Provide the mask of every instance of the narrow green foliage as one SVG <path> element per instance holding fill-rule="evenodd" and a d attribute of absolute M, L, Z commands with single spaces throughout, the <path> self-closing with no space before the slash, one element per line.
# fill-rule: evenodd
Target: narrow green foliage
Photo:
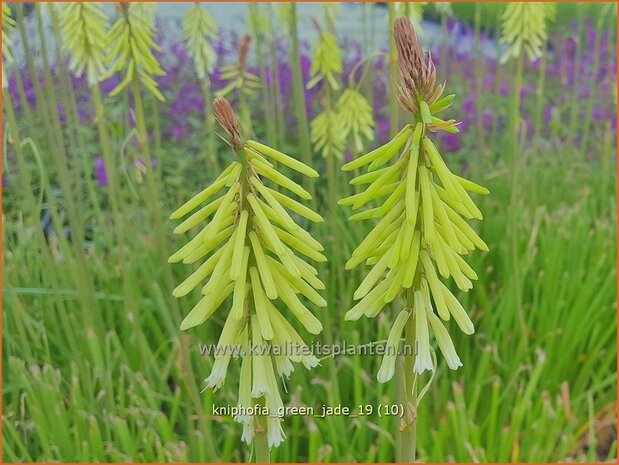
<path fill-rule="evenodd" d="M 154 24 L 154 4 L 129 3 L 120 5 L 121 14 L 109 31 L 110 49 L 108 60 L 110 66 L 108 72 L 101 79 L 106 79 L 116 73 L 121 73 L 124 77 L 117 87 L 111 91 L 110 95 L 116 95 L 126 88 L 136 79 L 152 94 L 161 101 L 165 100 L 153 76 L 161 76 L 166 74 L 153 54 L 153 50 L 160 51 L 159 47 L 154 41 L 156 30 Z"/>
<path fill-rule="evenodd" d="M 308 354 L 306 344 L 288 321 L 293 314 L 310 334 L 319 334 L 323 326 L 302 301 L 306 299 L 323 308 L 327 302 L 316 292 L 325 288 L 314 269 L 300 254 L 320 262 L 327 260 L 321 253 L 323 247 L 291 217 L 287 209 L 315 221 L 322 221 L 321 217 L 274 187 L 281 186 L 306 199 L 305 191 L 286 176 L 274 170 L 272 160 L 310 177 L 319 177 L 316 171 L 287 155 L 253 140 L 241 141 L 239 128 L 228 101 L 220 97 L 214 101 L 215 113 L 238 157 L 215 181 L 172 214 L 170 218 L 181 219 L 206 201 L 210 203 L 186 220 L 179 233 L 209 221 L 191 241 L 170 258 L 171 262 L 204 260 L 202 265 L 173 291 L 176 297 L 184 296 L 203 283 L 201 299 L 181 323 L 181 330 L 189 329 L 210 319 L 231 298 L 231 306 L 217 345 L 222 352 L 216 356 L 212 372 L 206 381 L 208 387 L 218 389 L 224 384 L 233 346 L 240 347 L 242 360 L 238 402 L 241 408 L 251 408 L 258 399 L 264 399 L 264 405 L 274 414 L 283 406 L 275 374 L 288 377 L 294 369 L 293 363 L 302 363 L 308 370 L 318 364 L 318 358 Z M 243 441 L 251 443 L 255 435 L 264 434 L 265 425 L 254 415 L 240 415 L 234 418 L 243 425 Z M 273 415 L 265 419 L 269 447 L 277 446 L 286 438 L 281 426 L 282 418 Z M 250 343 L 259 350 L 278 347 L 280 351 L 256 354 L 245 352 Z M 289 351 L 289 344 L 297 344 L 299 350 Z M 285 316 L 278 307 L 286 309 L 290 314 Z"/>
<path fill-rule="evenodd" d="M 69 51 L 71 56 L 69 68 L 76 76 L 81 76 L 85 73 L 90 86 L 97 84 L 102 78 L 106 71 L 106 49 L 109 42 L 107 33 L 109 26 L 109 22 L 103 10 L 102 4 L 97 2 L 74 2 L 64 4 L 60 18 L 64 45 Z"/>
<path fill-rule="evenodd" d="M 217 55 L 211 43 L 219 38 L 217 25 L 207 11 L 197 1 L 186 15 L 183 24 L 183 30 L 185 42 L 190 56 L 194 62 L 195 69 L 200 80 L 205 80 L 212 71 L 217 59 Z"/>

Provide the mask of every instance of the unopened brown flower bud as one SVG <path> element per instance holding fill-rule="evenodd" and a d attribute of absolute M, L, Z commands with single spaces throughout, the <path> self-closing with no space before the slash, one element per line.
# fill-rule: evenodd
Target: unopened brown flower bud
<path fill-rule="evenodd" d="M 216 97 L 213 103 L 214 113 L 218 122 L 229 137 L 230 144 L 235 151 L 239 150 L 242 146 L 242 143 L 240 135 L 240 129 L 232 108 L 228 100 L 223 97 Z"/>
<path fill-rule="evenodd" d="M 414 114 L 418 111 L 418 100 L 424 100 L 430 105 L 442 95 L 442 85 L 435 87 L 436 81 L 436 70 L 430 54 L 423 51 L 411 22 L 408 17 L 402 16 L 396 19 L 394 25 L 394 33 L 395 43 L 398 55 L 398 89 L 397 97 L 400 104 L 405 110 Z"/>

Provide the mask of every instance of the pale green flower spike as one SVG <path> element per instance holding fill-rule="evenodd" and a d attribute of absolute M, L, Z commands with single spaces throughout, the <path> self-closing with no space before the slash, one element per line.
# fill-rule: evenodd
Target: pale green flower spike
<path fill-rule="evenodd" d="M 367 142 L 371 142 L 374 138 L 374 124 L 373 111 L 371 106 L 364 96 L 354 87 L 350 87 L 342 92 L 336 104 L 336 108 L 340 121 L 341 127 L 345 138 L 352 137 L 353 146 L 356 151 L 362 151 Z"/>
<path fill-rule="evenodd" d="M 186 15 L 183 24 L 183 30 L 185 42 L 190 56 L 193 60 L 198 77 L 201 81 L 207 78 L 212 71 L 217 59 L 217 55 L 210 41 L 218 40 L 218 29 L 217 25 L 207 11 L 197 1 Z"/>
<path fill-rule="evenodd" d="M 311 141 L 317 151 L 321 152 L 322 156 L 326 158 L 332 156 L 339 160 L 343 159 L 346 142 L 346 134 L 343 121 L 340 114 L 332 110 L 325 110 L 313 119 L 310 126 L 311 134 Z"/>
<path fill-rule="evenodd" d="M 239 48 L 239 58 L 237 62 L 231 65 L 221 66 L 221 79 L 227 81 L 227 85 L 216 93 L 219 96 L 227 96 L 235 90 L 248 96 L 252 96 L 261 85 L 259 77 L 246 70 L 247 58 L 251 41 L 250 35 L 245 35 L 242 39 Z"/>
<path fill-rule="evenodd" d="M 12 64 L 14 60 L 12 49 L 13 46 L 10 37 L 10 33 L 15 29 L 15 22 L 12 17 L 10 8 L 6 3 L 2 3 L 2 87 L 7 89 L 8 83 L 7 74 L 5 70 L 5 64 Z"/>
<path fill-rule="evenodd" d="M 60 18 L 64 43 L 71 56 L 69 68 L 77 77 L 86 74 L 89 86 L 93 86 L 100 82 L 106 71 L 106 47 L 108 43 L 108 37 L 107 32 L 109 24 L 101 3 L 95 2 L 73 2 L 64 4 Z"/>
<path fill-rule="evenodd" d="M 436 73 L 429 54 L 422 52 L 410 20 L 400 16 L 395 23 L 395 39 L 398 52 L 398 100 L 413 118 L 390 142 L 344 165 L 342 169 L 347 172 L 367 166 L 367 172 L 353 179 L 352 184 L 365 186 L 365 191 L 341 200 L 340 205 L 351 205 L 354 211 L 370 203 L 373 207 L 350 216 L 351 221 L 372 219 L 378 221 L 372 230 L 353 252 L 345 268 L 350 269 L 362 263 L 373 266 L 354 294 L 354 299 L 360 301 L 345 314 L 346 320 L 358 320 L 361 316 L 374 317 L 403 291 L 407 291 L 407 307 L 400 312 L 389 335 L 386 349 L 397 347 L 408 318 L 414 318 L 416 350 L 414 371 L 418 374 L 435 369 L 429 340 L 432 333 L 450 368 L 455 369 L 462 365 L 448 332 L 442 322 L 453 316 L 456 323 L 466 335 L 474 332 L 473 324 L 456 298 L 441 281 L 439 277 L 453 279 L 460 290 L 467 292 L 478 275 L 461 257 L 476 249 L 489 249 L 464 219 L 483 219 L 467 191 L 488 195 L 488 190 L 451 172 L 430 138 L 431 133 L 441 130 L 457 133 L 457 123 L 453 120 L 445 121 L 434 116 L 454 102 L 454 95 L 442 97 L 443 85 L 436 85 Z M 381 384 L 391 379 L 395 371 L 396 353 L 387 349 L 377 378 Z"/>
<path fill-rule="evenodd" d="M 500 42 L 508 45 L 508 49 L 501 58 L 500 62 L 505 62 L 510 58 L 518 58 L 524 50 L 531 61 L 542 55 L 542 47 L 547 38 L 546 21 L 550 12 L 552 15 L 552 7 L 549 11 L 548 5 L 544 3 L 530 3 L 514 2 L 508 4 L 502 17 L 502 36 Z"/>
<path fill-rule="evenodd" d="M 118 94 L 128 86 L 136 78 L 143 84 L 145 88 L 161 101 L 166 100 L 159 90 L 158 85 L 152 76 L 160 76 L 166 74 L 151 51 L 158 51 L 159 47 L 153 40 L 156 30 L 154 24 L 154 12 L 155 4 L 149 3 L 124 3 L 119 6 L 121 14 L 109 31 L 110 47 L 108 58 L 110 66 L 108 71 L 101 79 L 106 79 L 116 73 L 122 73 L 124 77 L 117 87 L 110 92 L 112 96 Z"/>
<path fill-rule="evenodd" d="M 326 307 L 326 302 L 317 291 L 326 288 L 317 276 L 317 271 L 301 255 L 320 262 L 326 261 L 321 244 L 292 218 L 297 215 L 315 222 L 323 222 L 322 217 L 282 191 L 286 189 L 304 199 L 312 199 L 307 191 L 274 168 L 274 161 L 307 177 L 318 178 L 318 172 L 288 155 L 253 140 L 242 141 L 238 124 L 228 101 L 219 96 L 214 102 L 215 115 L 228 136 L 230 145 L 238 156 L 238 160 L 231 163 L 216 180 L 174 212 L 170 219 L 181 219 L 204 204 L 201 208 L 184 220 L 174 232 L 181 233 L 209 220 L 191 241 L 170 257 L 169 261 L 191 263 L 201 260 L 202 264 L 174 290 L 173 295 L 180 298 L 201 285 L 202 297 L 180 325 L 185 330 L 203 323 L 212 317 L 226 302 L 229 309 L 218 343 L 219 351 L 205 385 L 216 390 L 223 385 L 231 358 L 230 347 L 240 347 L 241 365 L 238 405 L 249 409 L 262 399 L 273 416 L 266 420 L 246 414 L 236 416 L 235 420 L 243 425 L 242 439 L 250 444 L 255 434 L 267 432 L 269 448 L 277 446 L 286 438 L 276 411 L 283 406 L 277 378 L 291 375 L 295 363 L 301 363 L 310 370 L 320 361 L 309 353 L 309 348 L 289 322 L 293 314 L 310 334 L 319 334 L 323 326 L 305 305 L 305 299 L 320 307 Z M 247 350 L 250 343 L 258 349 L 251 354 Z"/>
<path fill-rule="evenodd" d="M 341 50 L 337 42 L 336 36 L 333 33 L 326 31 L 320 33 L 317 45 L 312 58 L 312 63 L 310 71 L 311 78 L 307 85 L 307 89 L 311 89 L 323 80 L 335 91 L 339 90 L 338 76 L 342 73 Z"/>

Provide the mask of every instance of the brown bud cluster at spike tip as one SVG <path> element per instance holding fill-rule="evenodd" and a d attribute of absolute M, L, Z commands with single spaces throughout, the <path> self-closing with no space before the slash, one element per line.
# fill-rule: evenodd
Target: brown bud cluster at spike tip
<path fill-rule="evenodd" d="M 242 148 L 242 143 L 240 135 L 240 129 L 232 108 L 228 100 L 223 97 L 216 97 L 213 102 L 214 113 L 217 120 L 229 137 L 230 144 L 235 152 Z"/>
<path fill-rule="evenodd" d="M 241 69 L 245 69 L 248 54 L 251 43 L 251 36 L 247 35 L 242 36 L 241 42 L 239 48 L 239 62 Z"/>
<path fill-rule="evenodd" d="M 429 106 L 437 101 L 443 93 L 444 84 L 436 86 L 436 70 L 430 54 L 423 52 L 411 22 L 405 15 L 396 19 L 394 25 L 394 35 L 398 56 L 398 70 L 399 78 L 397 98 L 401 106 L 407 111 L 413 114 L 417 113 L 419 109 L 419 100 L 425 100 Z"/>

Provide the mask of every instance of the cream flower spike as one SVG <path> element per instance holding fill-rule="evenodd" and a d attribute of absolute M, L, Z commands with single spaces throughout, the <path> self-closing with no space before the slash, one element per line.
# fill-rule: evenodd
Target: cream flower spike
<path fill-rule="evenodd" d="M 487 246 L 464 219 L 482 219 L 482 215 L 467 192 L 487 194 L 488 190 L 453 173 L 447 166 L 429 135 L 435 131 L 457 132 L 455 120 L 439 120 L 434 114 L 447 108 L 454 100 L 454 95 L 441 97 L 444 85 L 436 85 L 435 69 L 430 56 L 423 53 L 409 19 L 400 16 L 395 23 L 395 38 L 398 51 L 398 67 L 399 73 L 398 96 L 401 105 L 413 115 L 413 121 L 405 126 L 390 142 L 344 165 L 342 169 L 348 171 L 366 167 L 368 171 L 353 179 L 352 184 L 366 186 L 364 191 L 341 200 L 339 204 L 351 206 L 355 210 L 373 202 L 374 207 L 354 214 L 349 219 L 353 221 L 378 220 L 377 224 L 353 252 L 345 268 L 350 269 L 362 263 L 373 266 L 354 294 L 354 299 L 360 301 L 344 316 L 348 320 L 356 320 L 363 316 L 375 317 L 404 291 L 407 295 L 407 306 L 397 317 L 389 336 L 387 347 L 397 347 L 408 319 L 413 318 L 416 352 L 413 370 L 418 374 L 434 369 L 430 343 L 430 333 L 434 334 L 438 346 L 452 370 L 462 365 L 449 335 L 441 320 L 447 320 L 452 316 L 465 335 L 474 333 L 473 324 L 456 298 L 439 279 L 452 277 L 459 289 L 465 292 L 472 288 L 472 281 L 478 278 L 473 269 L 461 257 L 474 249 L 488 250 Z M 377 377 L 381 383 L 392 379 L 395 369 L 395 356 L 391 350 L 384 358 Z"/>
<path fill-rule="evenodd" d="M 306 305 L 307 300 L 317 307 L 326 307 L 326 301 L 318 292 L 326 287 L 317 276 L 317 271 L 304 257 L 320 262 L 326 261 L 322 246 L 297 222 L 303 219 L 322 223 L 322 217 L 283 191 L 288 191 L 305 200 L 311 199 L 310 193 L 275 168 L 272 161 L 312 178 L 320 176 L 315 170 L 287 155 L 253 140 L 242 141 L 239 125 L 228 102 L 223 96 L 214 100 L 214 113 L 226 134 L 230 146 L 238 156 L 216 180 L 174 212 L 170 218 L 177 220 L 189 216 L 176 228 L 175 233 L 183 233 L 208 220 L 194 238 L 169 258 L 169 262 L 203 263 L 172 292 L 177 297 L 185 296 L 200 285 L 202 297 L 182 322 L 181 329 L 186 330 L 205 322 L 224 307 L 229 308 L 218 343 L 220 354 L 216 356 L 211 375 L 206 380 L 207 386 L 218 390 L 224 383 L 232 354 L 230 347 L 241 347 L 241 375 L 239 385 L 239 406 L 249 408 L 262 398 L 265 406 L 273 416 L 283 406 L 276 377 L 289 376 L 295 363 L 302 363 L 308 370 L 318 364 L 318 358 L 308 354 L 308 347 L 289 321 L 293 315 L 310 334 L 319 334 L 323 326 Z M 280 418 L 262 418 L 239 413 L 234 419 L 243 425 L 242 439 L 248 444 L 256 434 L 267 434 L 269 446 L 274 448 L 285 439 Z M 253 347 L 264 348 L 253 353 L 246 350 L 250 342 Z"/>

